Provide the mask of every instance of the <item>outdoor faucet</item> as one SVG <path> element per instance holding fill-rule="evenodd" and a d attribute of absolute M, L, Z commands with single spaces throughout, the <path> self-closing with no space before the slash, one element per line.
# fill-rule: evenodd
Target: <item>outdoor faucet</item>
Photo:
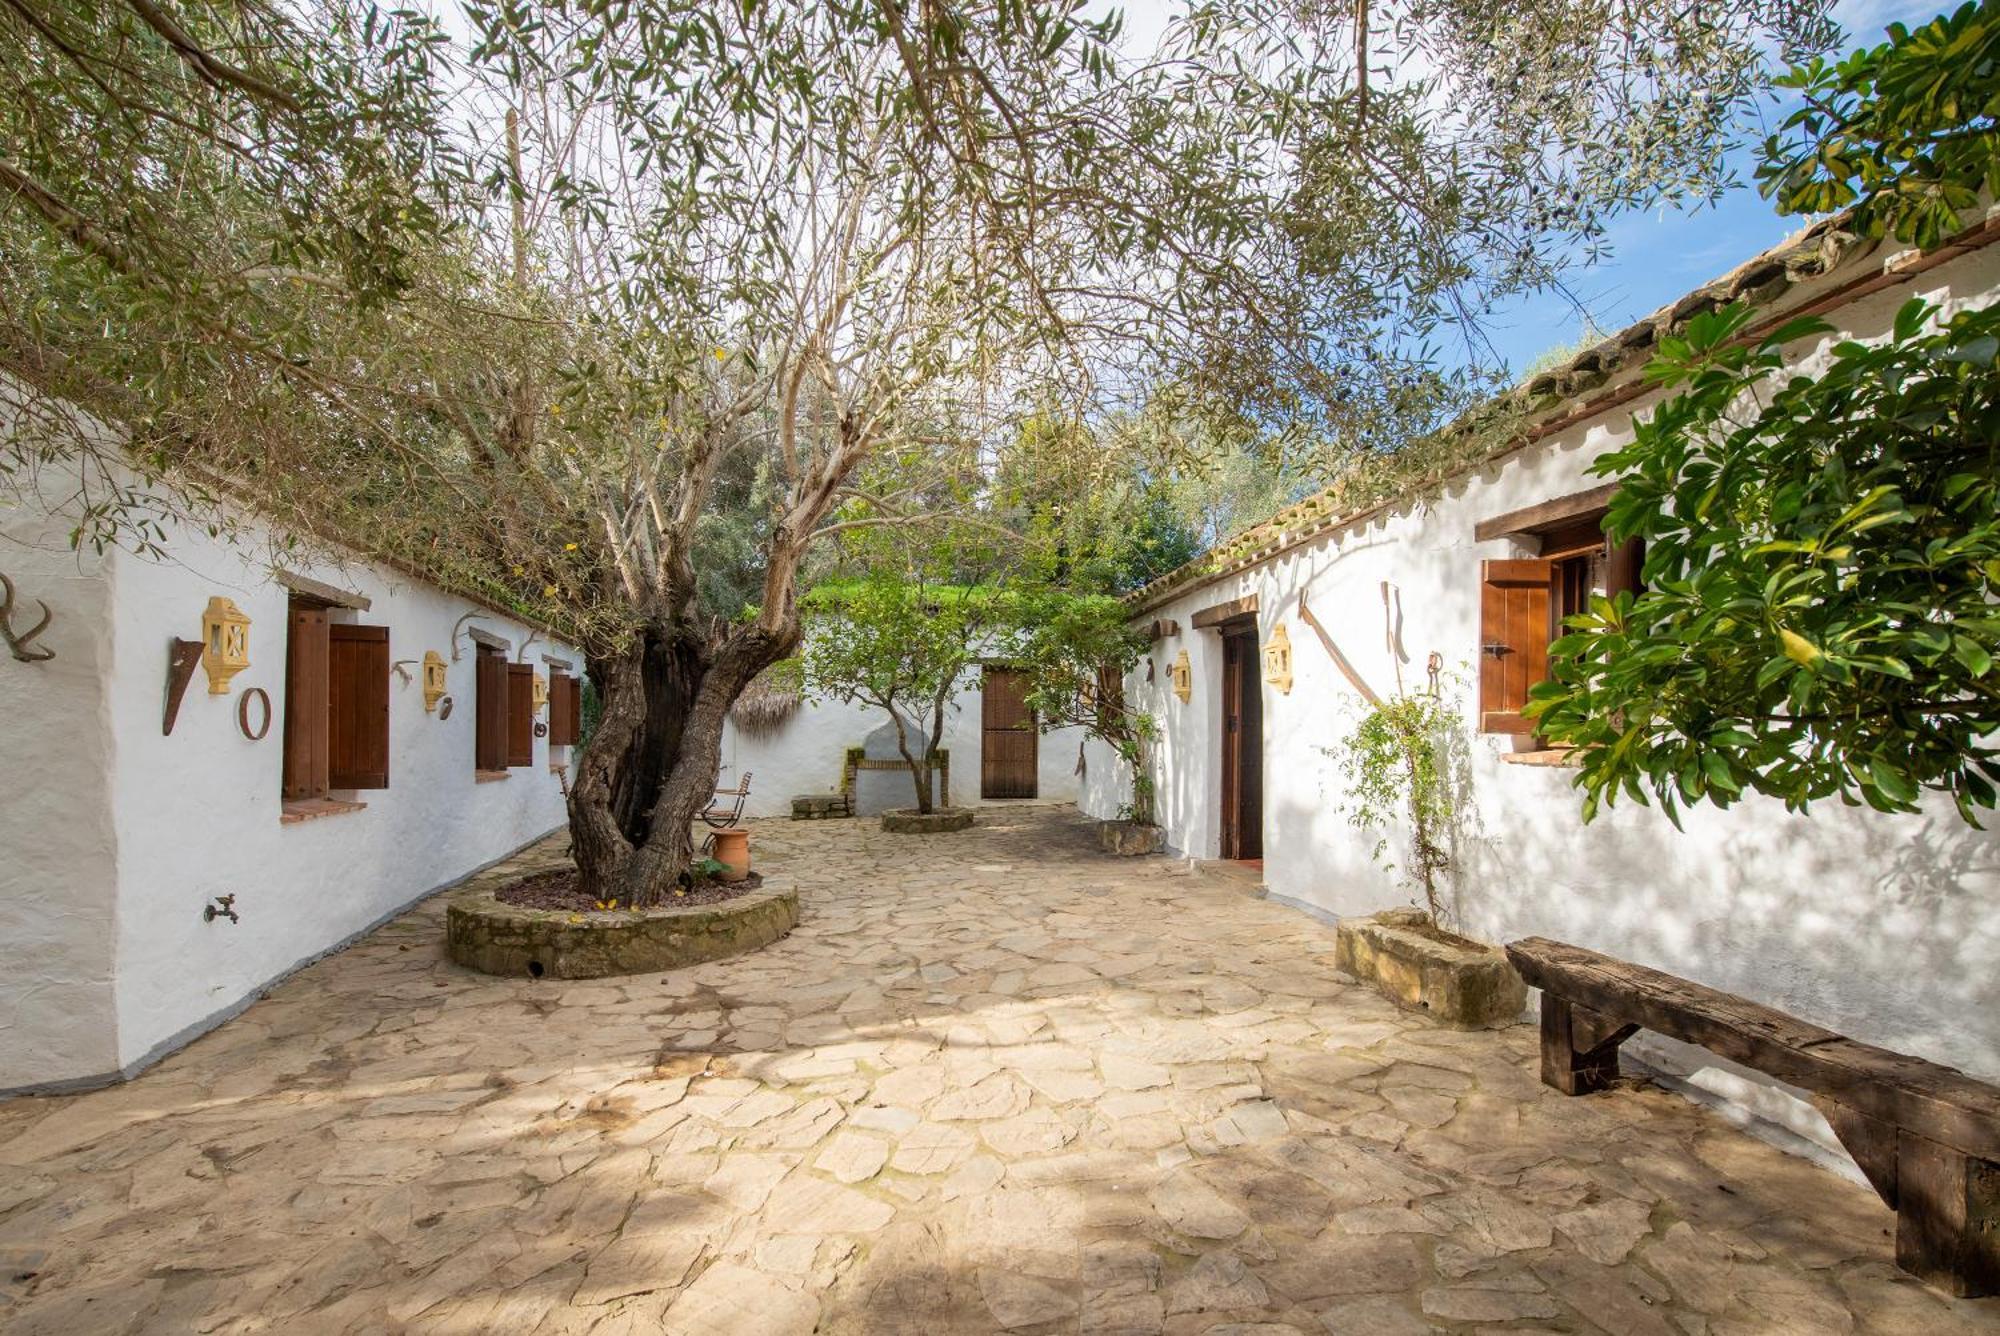
<path fill-rule="evenodd" d="M 204 907 L 202 919 L 206 922 L 211 922 L 220 917 L 225 917 L 235 925 L 241 922 L 233 906 L 235 898 L 233 894 L 216 895 L 213 902 Z"/>

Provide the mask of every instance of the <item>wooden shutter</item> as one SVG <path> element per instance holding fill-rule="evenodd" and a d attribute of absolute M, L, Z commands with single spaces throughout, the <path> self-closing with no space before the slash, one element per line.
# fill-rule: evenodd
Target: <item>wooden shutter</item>
<path fill-rule="evenodd" d="M 533 666 L 521 663 L 506 663 L 506 767 L 530 766 L 533 761 Z"/>
<path fill-rule="evenodd" d="M 390 646 L 387 627 L 335 623 L 329 629 L 330 786 L 337 789 L 378 789 L 388 787 Z"/>
<path fill-rule="evenodd" d="M 1487 560 L 1482 565 L 1480 677 L 1480 730 L 1491 733 L 1533 733 L 1534 725 L 1520 714 L 1532 685 L 1547 678 L 1550 636 L 1552 562 L 1540 559 Z"/>
<path fill-rule="evenodd" d="M 567 734 L 570 745 L 580 745 L 582 733 L 581 720 L 581 690 L 583 682 L 581 678 L 573 677 L 568 679 L 568 691 L 566 704 L 567 724 Z"/>
<path fill-rule="evenodd" d="M 574 745 L 575 739 L 571 726 L 569 696 L 575 689 L 575 680 L 559 669 L 552 668 L 549 681 L 549 724 L 548 741 L 551 746 Z"/>
<path fill-rule="evenodd" d="M 287 631 L 282 796 L 286 801 L 324 797 L 330 786 L 329 751 L 329 616 L 326 607 L 295 602 L 290 607 Z"/>
<path fill-rule="evenodd" d="M 507 717 L 508 689 L 507 662 L 498 652 L 483 645 L 478 652 L 476 662 L 476 724 L 475 765 L 478 770 L 501 770 L 507 767 Z"/>
<path fill-rule="evenodd" d="M 1605 591 L 1608 597 L 1622 592 L 1629 592 L 1636 595 L 1643 591 L 1641 576 L 1644 553 L 1643 539 L 1636 538 L 1612 545 L 1608 549 L 1605 570 Z"/>

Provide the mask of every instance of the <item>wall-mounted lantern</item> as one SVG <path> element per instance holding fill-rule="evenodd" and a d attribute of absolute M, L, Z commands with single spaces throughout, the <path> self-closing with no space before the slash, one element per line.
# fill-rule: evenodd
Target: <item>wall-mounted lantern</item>
<path fill-rule="evenodd" d="M 251 620 L 227 597 L 211 596 L 202 618 L 203 641 L 202 666 L 209 679 L 209 694 L 228 694 L 232 677 L 249 666 L 248 635 Z"/>
<path fill-rule="evenodd" d="M 1285 623 L 1279 622 L 1262 650 L 1263 662 L 1263 680 L 1288 695 L 1293 683 L 1292 652 Z"/>
<path fill-rule="evenodd" d="M 1171 679 L 1173 692 L 1183 704 L 1189 703 L 1192 695 L 1192 678 L 1190 657 L 1187 649 L 1181 649 L 1171 668 Z"/>
<path fill-rule="evenodd" d="M 435 711 L 439 700 L 445 695 L 447 688 L 446 677 L 447 663 L 436 650 L 425 651 L 421 666 L 424 707 L 427 713 Z"/>
<path fill-rule="evenodd" d="M 531 706 L 531 713 L 539 713 L 546 707 L 548 700 L 548 681 L 542 673 L 534 673 L 532 677 Z"/>

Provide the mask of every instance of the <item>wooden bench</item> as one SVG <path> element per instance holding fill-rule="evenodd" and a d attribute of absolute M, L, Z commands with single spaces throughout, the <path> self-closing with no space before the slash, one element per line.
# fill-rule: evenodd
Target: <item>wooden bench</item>
<path fill-rule="evenodd" d="M 1899 1266 L 1961 1298 L 2000 1293 L 2000 1090 L 1954 1069 L 1861 1043 L 1759 1004 L 1664 973 L 1545 938 L 1530 938 L 1507 945 L 1506 953 L 1526 982 L 1541 989 L 1542 1081 L 1568 1095 L 1602 1091 L 1618 1074 L 1618 1047 L 1641 1027 L 1696 1045 L 1802 1090 L 1825 1118 L 1884 1201 L 1897 1212 L 1896 1255 Z"/>

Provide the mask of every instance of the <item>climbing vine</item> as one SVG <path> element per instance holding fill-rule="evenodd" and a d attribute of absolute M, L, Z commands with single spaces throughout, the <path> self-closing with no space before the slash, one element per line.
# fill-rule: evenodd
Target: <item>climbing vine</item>
<path fill-rule="evenodd" d="M 1355 827 L 1384 831 L 1374 850 L 1375 858 L 1392 868 L 1396 865 L 1385 857 L 1391 840 L 1388 832 L 1401 818 L 1410 833 L 1406 869 L 1413 886 L 1420 888 L 1433 922 L 1446 927 L 1449 913 L 1440 895 L 1440 884 L 1454 863 L 1451 833 L 1458 819 L 1465 734 L 1451 694 L 1433 687 L 1423 692 L 1389 696 L 1374 703 L 1334 753 L 1348 768 L 1347 816 Z"/>

